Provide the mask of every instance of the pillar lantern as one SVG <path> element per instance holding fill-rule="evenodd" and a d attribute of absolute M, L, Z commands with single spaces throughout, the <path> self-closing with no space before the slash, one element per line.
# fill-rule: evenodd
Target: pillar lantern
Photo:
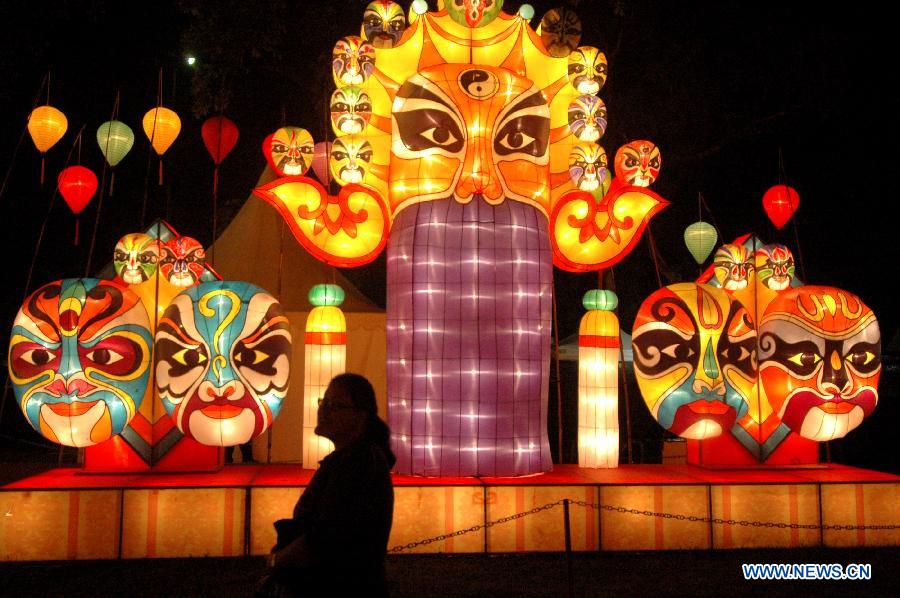
<path fill-rule="evenodd" d="M 593 468 L 616 468 L 619 462 L 618 380 L 619 342 L 619 322 L 613 310 L 617 307 L 617 298 L 614 292 L 606 290 L 592 290 L 585 294 L 583 304 L 588 311 L 582 318 L 579 329 L 578 377 L 578 463 L 580 467 Z"/>
<path fill-rule="evenodd" d="M 304 406 L 303 415 L 303 467 L 309 469 L 318 469 L 319 461 L 333 450 L 333 443 L 328 439 L 315 434 L 318 415 L 318 404 L 333 377 L 345 371 L 346 365 L 346 320 L 340 307 L 346 295 L 341 287 L 333 284 L 321 284 L 313 286 L 308 295 L 310 303 L 314 306 L 307 318 L 305 337 Z"/>

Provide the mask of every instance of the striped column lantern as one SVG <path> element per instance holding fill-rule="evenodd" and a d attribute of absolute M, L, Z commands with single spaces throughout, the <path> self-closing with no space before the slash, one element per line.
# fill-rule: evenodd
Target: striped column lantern
<path fill-rule="evenodd" d="M 613 311 L 617 305 L 617 297 L 614 292 L 606 290 L 591 290 L 583 297 L 583 305 L 588 311 L 581 320 L 579 331 L 579 344 L 578 463 L 580 467 L 593 468 L 616 468 L 619 461 L 618 383 L 619 337 L 619 322 Z"/>
<path fill-rule="evenodd" d="M 308 295 L 310 303 L 314 306 L 307 319 L 305 334 L 304 406 L 303 415 L 303 467 L 309 469 L 318 469 L 319 461 L 333 450 L 333 442 L 315 434 L 319 402 L 333 377 L 345 371 L 346 365 L 346 322 L 343 312 L 339 307 L 345 299 L 345 293 L 340 286 L 332 284 L 321 284 L 313 286 Z"/>

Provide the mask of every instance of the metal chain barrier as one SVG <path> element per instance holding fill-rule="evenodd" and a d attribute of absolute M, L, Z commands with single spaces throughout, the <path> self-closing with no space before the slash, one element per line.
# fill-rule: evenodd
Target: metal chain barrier
<path fill-rule="evenodd" d="M 555 508 L 561 505 L 567 500 L 571 504 L 593 509 L 635 515 L 694 522 L 700 522 L 725 525 L 736 525 L 748 527 L 788 529 L 817 529 L 843 531 L 860 530 L 892 530 L 900 528 L 899 524 L 867 525 L 792 524 L 777 522 L 767 522 L 727 519 L 689 515 L 675 514 L 636 509 L 568 499 L 560 500 L 478 525 L 429 538 L 391 547 L 387 553 L 398 553 L 425 545 L 485 529 Z"/>

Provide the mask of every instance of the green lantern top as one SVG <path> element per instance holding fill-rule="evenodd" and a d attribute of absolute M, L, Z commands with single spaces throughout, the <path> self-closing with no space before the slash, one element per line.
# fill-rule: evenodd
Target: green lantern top
<path fill-rule="evenodd" d="M 583 298 L 583 305 L 586 310 L 597 310 L 612 311 L 616 309 L 618 302 L 617 296 L 613 291 L 609 290 L 594 289 L 587 292 Z"/>
<path fill-rule="evenodd" d="M 309 290 L 308 298 L 311 304 L 315 306 L 340 306 L 343 302 L 345 298 L 345 292 L 340 286 L 333 284 L 319 284 L 314 286 Z"/>

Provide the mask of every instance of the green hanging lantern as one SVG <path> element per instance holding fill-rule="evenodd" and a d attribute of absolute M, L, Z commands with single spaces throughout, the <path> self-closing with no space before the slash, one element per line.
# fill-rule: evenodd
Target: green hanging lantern
<path fill-rule="evenodd" d="M 345 292 L 341 287 L 335 284 L 318 284 L 311 288 L 308 295 L 309 302 L 316 307 L 325 306 L 340 306 L 345 299 Z"/>
<path fill-rule="evenodd" d="M 102 123 L 97 132 L 97 142 L 103 154 L 110 166 L 115 167 L 129 152 L 133 146 L 135 137 L 131 127 L 120 121 L 114 120 Z"/>
<path fill-rule="evenodd" d="M 609 290 L 594 289 L 587 292 L 583 298 L 583 305 L 586 310 L 596 310 L 611 311 L 615 310 L 618 304 L 618 300 L 617 296 L 613 291 Z"/>
<path fill-rule="evenodd" d="M 708 257 L 717 242 L 717 233 L 714 227 L 708 223 L 703 221 L 699 221 L 690 225 L 685 229 L 684 236 L 685 243 L 690 253 L 698 264 L 702 264 Z"/>

